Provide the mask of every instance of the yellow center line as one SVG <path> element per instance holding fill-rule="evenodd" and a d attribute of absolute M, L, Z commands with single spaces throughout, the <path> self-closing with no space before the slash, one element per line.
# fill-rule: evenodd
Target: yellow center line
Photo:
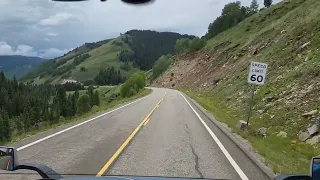
<path fill-rule="evenodd" d="M 103 175 L 110 167 L 113 163 L 119 156 L 129 143 L 141 128 L 141 127 L 146 125 L 150 120 L 150 117 L 155 110 L 160 104 L 163 100 L 166 95 L 165 93 L 165 95 L 156 105 L 152 110 L 136 128 L 125 141 L 116 152 L 112 156 L 102 168 L 98 173 L 96 176 L 99 177 Z"/>
<path fill-rule="evenodd" d="M 146 126 L 148 122 L 149 122 L 151 118 L 150 117 L 146 120 L 148 121 L 144 121 L 146 122 L 142 125 L 145 126 Z"/>
<path fill-rule="evenodd" d="M 155 109 L 159 108 L 159 107 L 161 103 L 164 99 L 167 93 L 165 93 L 165 95 L 163 97 L 154 108 L 149 114 L 147 117 L 148 117 L 147 121 L 144 121 L 146 122 L 142 125 L 145 126 L 146 126 L 151 119 L 150 117 L 153 113 L 155 110 Z"/>

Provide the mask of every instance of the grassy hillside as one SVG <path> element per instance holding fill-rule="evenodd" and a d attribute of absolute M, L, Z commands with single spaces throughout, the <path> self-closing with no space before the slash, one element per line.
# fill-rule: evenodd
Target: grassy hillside
<path fill-rule="evenodd" d="M 22 78 L 23 81 L 32 82 L 37 84 L 42 83 L 59 83 L 64 79 L 72 79 L 83 82 L 90 80 L 92 81 L 98 74 L 101 69 L 105 69 L 109 67 L 114 67 L 116 71 L 120 70 L 120 72 L 123 77 L 127 77 L 140 69 L 145 70 L 152 67 L 153 63 L 163 54 L 174 53 L 174 48 L 176 40 L 182 37 L 192 37 L 194 36 L 182 35 L 176 33 L 148 31 L 132 30 L 116 38 L 95 43 L 87 43 L 77 48 L 61 57 L 49 61 L 42 64 L 34 71 Z"/>
<path fill-rule="evenodd" d="M 37 57 L 29 57 L 17 55 L 3 55 L 1 56 L 0 57 L 0 71 L 2 71 L 4 72 L 6 76 L 12 78 L 15 74 L 16 78 L 19 78 L 25 75 L 36 67 L 43 62 L 47 60 Z"/>
<path fill-rule="evenodd" d="M 316 0 L 291 0 L 282 2 L 268 9 L 262 11 L 248 18 L 236 26 L 224 32 L 209 40 L 205 48 L 193 54 L 180 55 L 166 73 L 154 82 L 154 86 L 160 86 L 180 88 L 184 88 L 187 93 L 197 100 L 207 109 L 212 111 L 218 120 L 222 121 L 251 142 L 261 155 L 265 157 L 266 162 L 275 172 L 290 173 L 308 173 L 310 158 L 320 154 L 320 135 L 315 134 L 306 140 L 302 138 L 302 132 L 306 132 L 308 128 L 315 124 L 320 124 L 320 53 L 319 49 L 320 43 L 320 2 Z M 246 119 L 251 88 L 247 81 L 248 67 L 251 60 L 267 63 L 269 67 L 265 86 L 256 87 L 250 132 L 242 132 L 236 128 L 237 122 L 242 119 Z M 259 136 L 257 132 L 258 128 L 267 128 L 268 133 L 266 137 Z"/>

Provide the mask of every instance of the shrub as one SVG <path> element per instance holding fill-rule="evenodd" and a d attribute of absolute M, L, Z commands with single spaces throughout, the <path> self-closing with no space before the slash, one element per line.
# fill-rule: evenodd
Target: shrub
<path fill-rule="evenodd" d="M 91 110 L 90 99 L 90 97 L 86 94 L 85 94 L 81 96 L 78 101 L 78 113 L 82 114 L 87 112 Z"/>
<path fill-rule="evenodd" d="M 60 116 L 59 120 L 60 122 L 64 122 L 65 120 L 66 119 L 62 116 Z"/>
<path fill-rule="evenodd" d="M 176 42 L 176 46 L 175 46 L 177 55 L 178 54 L 189 53 L 197 51 L 201 49 L 206 45 L 206 41 L 205 39 L 201 39 L 197 37 L 198 38 L 188 39 L 178 39 Z"/>
<path fill-rule="evenodd" d="M 86 70 L 86 68 L 85 67 L 81 67 L 80 70 L 81 72 L 85 72 Z"/>
<path fill-rule="evenodd" d="M 152 78 L 154 79 L 161 75 L 161 74 L 167 70 L 171 63 L 171 55 L 164 55 L 160 57 L 155 63 L 152 69 Z"/>
<path fill-rule="evenodd" d="M 127 96 L 130 97 L 136 94 L 137 94 L 137 92 L 135 88 L 131 88 L 128 93 Z"/>
<path fill-rule="evenodd" d="M 206 41 L 203 39 L 197 38 L 193 38 L 195 39 L 191 40 L 190 46 L 188 52 L 193 52 L 197 51 L 201 49 L 206 45 Z"/>
<path fill-rule="evenodd" d="M 146 83 L 146 81 L 145 74 L 142 72 L 139 72 L 135 73 L 121 86 L 120 93 L 122 97 L 129 97 L 135 94 L 145 87 Z M 134 92 L 133 90 L 135 90 L 135 93 Z"/>

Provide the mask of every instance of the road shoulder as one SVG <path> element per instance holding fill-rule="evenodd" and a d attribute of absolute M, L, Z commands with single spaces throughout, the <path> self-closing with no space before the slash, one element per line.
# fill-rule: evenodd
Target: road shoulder
<path fill-rule="evenodd" d="M 243 153 L 267 176 L 271 179 L 272 179 L 276 176 L 275 175 L 271 169 L 270 167 L 266 166 L 263 162 L 264 158 L 260 155 L 257 152 L 248 141 L 240 136 L 240 135 L 233 133 L 231 128 L 230 128 L 225 124 L 216 120 L 214 116 L 197 103 L 194 99 L 190 98 L 189 96 L 182 92 L 181 92 L 188 100 L 191 104 L 192 106 L 196 107 L 196 110 L 201 112 L 202 115 L 206 117 L 206 119 L 210 120 L 210 122 L 214 124 L 221 132 L 239 148 L 240 148 Z"/>

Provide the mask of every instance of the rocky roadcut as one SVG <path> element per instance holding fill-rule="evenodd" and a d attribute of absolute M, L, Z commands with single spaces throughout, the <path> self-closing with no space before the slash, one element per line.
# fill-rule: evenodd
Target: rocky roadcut
<path fill-rule="evenodd" d="M 269 9 L 260 12 L 248 18 L 236 26 L 222 33 L 207 41 L 206 47 L 199 51 L 192 53 L 179 55 L 173 60 L 171 65 L 165 73 L 153 82 L 153 86 L 183 89 L 192 97 L 200 102 L 205 108 L 214 112 L 215 116 L 251 142 L 261 155 L 265 156 L 265 163 L 272 167 L 275 172 L 299 172 L 308 173 L 309 159 L 320 154 L 320 139 L 319 135 L 320 113 L 320 53 L 319 49 L 320 39 L 319 25 L 320 21 L 319 0 L 292 0 L 282 2 Z M 242 132 L 235 127 L 239 120 L 246 119 L 251 86 L 247 82 L 248 68 L 251 60 L 268 64 L 267 78 L 264 86 L 259 86 L 255 91 L 253 111 L 250 132 Z"/>

